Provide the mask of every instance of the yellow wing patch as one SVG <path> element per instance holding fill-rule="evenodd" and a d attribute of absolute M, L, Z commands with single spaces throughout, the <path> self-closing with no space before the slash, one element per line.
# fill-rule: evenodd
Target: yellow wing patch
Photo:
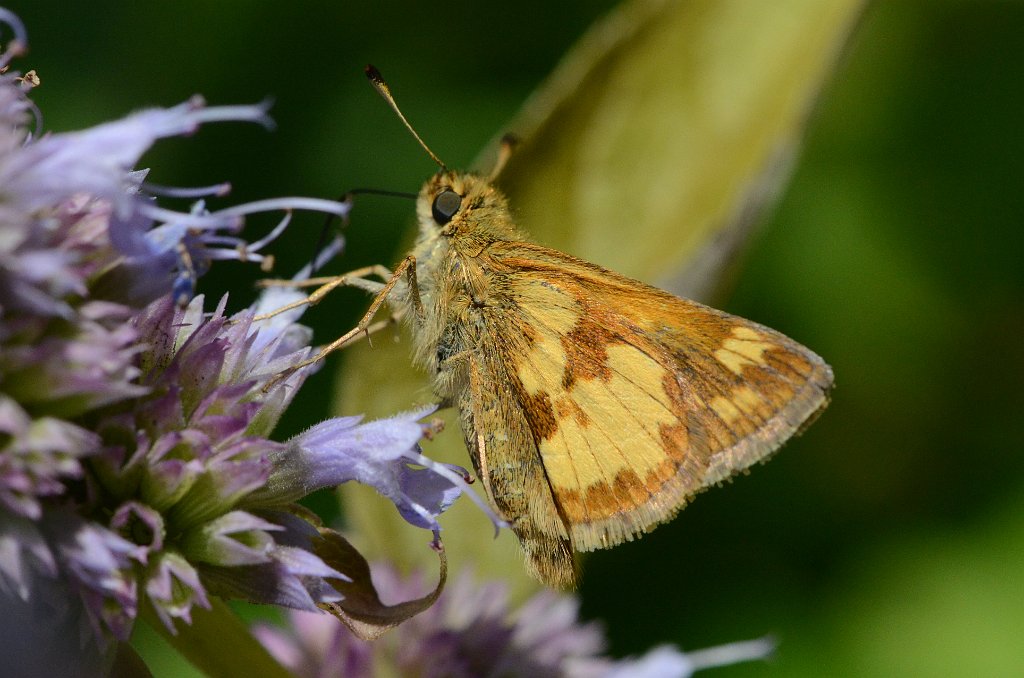
<path fill-rule="evenodd" d="M 744 368 L 749 365 L 756 366 L 765 366 L 764 353 L 776 344 L 764 340 L 763 336 L 754 329 L 743 326 L 737 326 L 732 329 L 732 335 L 723 342 L 722 347 L 714 351 L 715 358 L 734 374 L 742 376 Z"/>

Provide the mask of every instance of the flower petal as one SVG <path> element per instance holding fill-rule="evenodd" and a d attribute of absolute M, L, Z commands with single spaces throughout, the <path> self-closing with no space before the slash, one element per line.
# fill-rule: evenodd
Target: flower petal
<path fill-rule="evenodd" d="M 431 607 L 437 600 L 443 590 L 447 577 L 447 559 L 443 549 L 437 549 L 440 562 L 439 582 L 433 590 L 420 598 L 393 605 L 385 605 L 381 600 L 373 584 L 368 563 L 354 547 L 338 534 L 330 530 L 321 529 L 321 540 L 318 545 L 318 553 L 326 562 L 348 574 L 353 580 L 331 582 L 343 596 L 343 600 L 319 606 L 338 618 L 358 637 L 364 640 L 374 640 L 390 629 Z"/>

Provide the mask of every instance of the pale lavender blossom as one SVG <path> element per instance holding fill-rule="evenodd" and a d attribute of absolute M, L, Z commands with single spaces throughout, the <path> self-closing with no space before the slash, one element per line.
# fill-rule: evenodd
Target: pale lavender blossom
<path fill-rule="evenodd" d="M 301 678 L 359 678 L 386 675 L 431 678 L 686 678 L 697 670 L 769 657 L 774 644 L 766 638 L 685 653 L 669 645 L 658 646 L 639 658 L 614 659 L 605 655 L 607 643 L 600 623 L 579 621 L 579 600 L 570 595 L 547 590 L 536 594 L 515 610 L 510 606 L 506 584 L 496 581 L 479 582 L 465 570 L 447 586 L 434 606 L 372 642 L 357 639 L 328 615 L 290 610 L 285 627 L 260 624 L 253 631 L 277 660 Z M 414 596 L 425 587 L 418 577 L 402 579 L 389 567 L 381 565 L 373 571 L 381 595 L 403 600 Z"/>
<path fill-rule="evenodd" d="M 14 674 L 97 675 L 109 671 L 114 642 L 126 640 L 142 609 L 151 609 L 171 632 L 217 595 L 310 610 L 329 603 L 344 609 L 344 595 L 332 584 L 353 579 L 338 567 L 353 561 L 318 555 L 326 534 L 337 548 L 341 537 L 291 503 L 316 488 L 351 480 L 374 485 L 414 524 L 437 531 L 436 517 L 466 488 L 464 473 L 425 459 L 417 445 L 426 428 L 416 421 L 426 410 L 365 424 L 352 417 L 327 421 L 286 444 L 270 439 L 274 427 L 311 370 L 311 332 L 297 323 L 301 310 L 256 318 L 302 295 L 295 290 L 270 289 L 252 308 L 229 314 L 226 295 L 210 310 L 194 292 L 196 280 L 217 259 L 265 264 L 264 250 L 288 225 L 292 209 L 310 209 L 344 216 L 348 204 L 305 198 L 281 198 L 214 210 L 201 199 L 182 211 L 166 207 L 157 200 L 214 198 L 226 193 L 226 184 L 198 189 L 163 189 L 145 183 L 147 172 L 133 169 L 144 152 L 159 138 L 192 133 L 202 123 L 231 120 L 269 123 L 265 106 L 207 107 L 199 97 L 169 109 L 153 109 L 79 132 L 39 135 L 40 115 L 27 96 L 27 80 L 12 72 L 0 74 L 0 611 L 0 655 Z M 266 236 L 249 242 L 240 235 L 245 216 L 270 210 L 286 212 Z M 0 8 L 0 21 L 14 28 L 17 50 L 25 44 L 24 30 L 15 16 Z M 341 246 L 336 239 L 320 258 L 330 258 Z M 0 62 L 5 66 L 14 52 L 10 45 Z"/>
<path fill-rule="evenodd" d="M 394 503 L 404 518 L 413 525 L 432 530 L 438 543 L 440 527 L 436 519 L 459 497 L 469 474 L 461 467 L 437 463 L 420 453 L 417 444 L 424 431 L 419 421 L 437 408 L 429 406 L 387 419 L 361 424 L 362 416 L 334 418 L 312 427 L 269 454 L 276 471 L 265 485 L 253 494 L 255 500 L 284 502 L 292 501 L 320 488 L 335 486 L 352 480 L 372 486 Z M 504 524 L 474 492 L 469 494 L 497 527 Z"/>

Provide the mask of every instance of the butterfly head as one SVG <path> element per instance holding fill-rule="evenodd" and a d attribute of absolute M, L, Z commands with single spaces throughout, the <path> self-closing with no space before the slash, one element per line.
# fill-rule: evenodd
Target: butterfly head
<path fill-rule="evenodd" d="M 417 216 L 420 228 L 420 241 L 463 236 L 476 236 L 487 239 L 508 239 L 519 236 L 510 218 L 506 197 L 485 178 L 474 174 L 447 170 L 441 170 L 425 183 L 419 193 L 417 203 Z"/>

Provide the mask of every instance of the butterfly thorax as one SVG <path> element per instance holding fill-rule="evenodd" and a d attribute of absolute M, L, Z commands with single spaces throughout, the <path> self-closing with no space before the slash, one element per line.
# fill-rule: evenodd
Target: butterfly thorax
<path fill-rule="evenodd" d="M 413 328 L 416 361 L 435 377 L 435 391 L 442 397 L 450 397 L 458 387 L 456 375 L 438 368 L 454 356 L 466 355 L 475 348 L 474 336 L 483 316 L 479 310 L 486 306 L 492 294 L 491 262 L 487 252 L 489 246 L 498 241 L 523 240 L 523 236 L 509 216 L 506 197 L 486 180 L 476 175 L 442 171 L 426 182 L 419 194 L 417 205 L 419 235 L 413 251 L 416 261 L 420 298 L 426 312 Z"/>

